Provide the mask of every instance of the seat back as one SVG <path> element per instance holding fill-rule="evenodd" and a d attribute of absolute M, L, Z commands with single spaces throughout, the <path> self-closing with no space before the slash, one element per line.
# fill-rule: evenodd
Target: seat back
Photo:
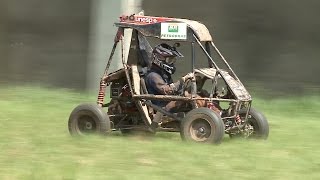
<path fill-rule="evenodd" d="M 142 87 L 141 86 L 141 81 L 143 81 L 143 78 L 140 78 L 140 76 L 137 65 L 132 65 L 131 68 L 132 68 L 133 86 L 134 94 L 139 95 L 140 95 L 144 88 Z M 146 123 L 152 124 L 151 123 L 152 121 L 149 115 L 149 111 L 148 107 L 144 104 L 141 103 L 141 101 L 136 101 L 136 104 L 142 116 Z"/>

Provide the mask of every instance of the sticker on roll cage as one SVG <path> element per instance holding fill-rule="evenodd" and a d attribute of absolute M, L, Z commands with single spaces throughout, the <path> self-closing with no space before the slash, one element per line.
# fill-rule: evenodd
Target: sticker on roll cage
<path fill-rule="evenodd" d="M 161 23 L 161 33 L 160 38 L 163 39 L 177 39 L 186 40 L 187 38 L 187 24 L 185 23 Z"/>

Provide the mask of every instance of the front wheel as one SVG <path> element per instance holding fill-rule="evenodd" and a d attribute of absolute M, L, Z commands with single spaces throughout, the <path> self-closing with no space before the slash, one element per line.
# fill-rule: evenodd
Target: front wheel
<path fill-rule="evenodd" d="M 102 108 L 96 104 L 83 104 L 79 105 L 74 109 L 70 115 L 68 123 L 68 128 L 71 135 L 80 135 L 99 134 L 106 135 L 110 130 L 110 121 L 108 115 L 104 112 Z"/>
<path fill-rule="evenodd" d="M 257 110 L 253 108 L 250 108 L 248 116 L 248 123 L 245 127 L 244 132 L 246 132 L 246 137 L 250 138 L 261 139 L 267 139 L 269 134 L 269 127 L 268 122 L 266 118 L 262 113 Z M 239 111 L 239 115 L 241 119 L 244 119 L 247 111 L 247 109 L 243 109 Z"/>
<path fill-rule="evenodd" d="M 206 108 L 198 108 L 190 111 L 182 121 L 181 124 L 181 128 L 180 133 L 181 137 L 183 140 L 196 142 L 211 143 L 219 144 L 221 141 L 224 135 L 224 124 L 220 116 L 215 112 L 210 109 Z"/>

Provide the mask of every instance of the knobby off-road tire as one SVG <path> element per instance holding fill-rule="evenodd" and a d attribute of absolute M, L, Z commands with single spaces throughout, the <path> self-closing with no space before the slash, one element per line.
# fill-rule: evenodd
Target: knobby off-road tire
<path fill-rule="evenodd" d="M 110 120 L 107 114 L 103 110 L 101 107 L 96 104 L 80 104 L 74 109 L 70 115 L 68 123 L 68 126 L 70 134 L 75 136 L 80 135 L 99 134 L 103 135 L 107 135 L 110 131 Z"/>
<path fill-rule="evenodd" d="M 251 107 L 249 113 L 248 122 L 253 128 L 253 133 L 247 138 L 263 139 L 267 139 L 269 134 L 269 127 L 268 122 L 266 118 L 262 113 L 255 109 Z M 241 118 L 245 117 L 247 110 L 248 109 L 243 109 L 239 111 L 239 114 Z"/>
<path fill-rule="evenodd" d="M 220 116 L 215 112 L 210 109 L 206 108 L 198 108 L 190 111 L 182 121 L 181 124 L 181 129 L 180 134 L 182 139 L 186 141 L 193 142 L 212 143 L 217 144 L 221 143 L 222 138 L 223 139 L 225 127 L 223 122 Z"/>

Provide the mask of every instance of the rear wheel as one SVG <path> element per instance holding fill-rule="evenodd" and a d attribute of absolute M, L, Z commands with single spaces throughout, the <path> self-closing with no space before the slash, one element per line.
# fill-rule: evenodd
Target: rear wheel
<path fill-rule="evenodd" d="M 83 104 L 79 105 L 74 109 L 70 115 L 69 119 L 68 124 L 69 131 L 71 135 L 82 135 L 97 134 L 101 134 L 106 135 L 110 130 L 110 121 L 108 115 L 103 111 L 101 107 L 96 104 Z"/>
<path fill-rule="evenodd" d="M 224 124 L 220 116 L 215 112 L 210 109 L 206 108 L 198 108 L 189 112 L 186 116 L 182 121 L 180 134 L 182 139 L 188 141 L 200 142 L 207 143 L 213 143 L 217 144 L 220 143 L 224 135 Z"/>

